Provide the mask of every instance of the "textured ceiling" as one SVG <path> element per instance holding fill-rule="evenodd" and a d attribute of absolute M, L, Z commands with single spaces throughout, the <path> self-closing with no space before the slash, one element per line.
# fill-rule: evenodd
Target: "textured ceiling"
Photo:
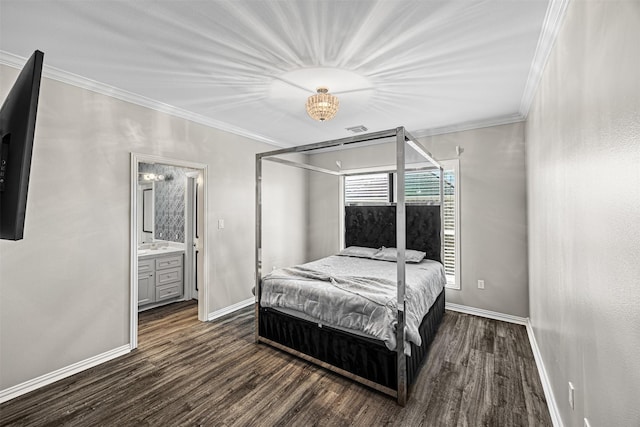
<path fill-rule="evenodd" d="M 387 0 L 375 1 L 241 1 L 154 1 L 0 0 L 0 51 L 27 58 L 35 48 L 45 52 L 45 65 L 107 85 L 135 96 L 148 98 L 186 112 L 198 121 L 285 146 L 351 136 L 345 128 L 362 125 L 373 131 L 404 126 L 417 136 L 443 129 L 513 121 L 523 116 L 521 105 L 549 4 L 548 0 L 430 1 Z M 335 119 L 322 123 L 311 120 L 304 110 L 305 100 L 322 84 L 340 98 L 340 110 Z"/>

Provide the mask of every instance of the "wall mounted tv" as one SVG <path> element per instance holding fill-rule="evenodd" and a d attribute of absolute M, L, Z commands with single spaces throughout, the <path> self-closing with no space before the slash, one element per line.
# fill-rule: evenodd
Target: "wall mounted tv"
<path fill-rule="evenodd" d="M 26 63 L 4 101 L 0 110 L 0 134 L 2 138 L 0 156 L 0 239 L 11 240 L 19 240 L 23 238 L 30 171 L 40 85 L 44 54 L 36 50 Z"/>

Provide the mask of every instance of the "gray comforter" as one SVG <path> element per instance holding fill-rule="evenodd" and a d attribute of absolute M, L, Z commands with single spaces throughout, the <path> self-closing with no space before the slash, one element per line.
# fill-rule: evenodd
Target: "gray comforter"
<path fill-rule="evenodd" d="M 365 334 L 383 341 L 391 351 L 396 347 L 395 329 L 397 321 L 397 264 L 392 262 L 340 256 L 331 256 L 299 266 L 276 270 L 263 278 L 261 306 L 297 311 L 320 323 Z M 406 286 L 405 290 L 406 312 L 405 338 L 409 341 L 421 346 L 421 338 L 418 331 L 421 321 L 444 287 L 446 280 L 443 265 L 435 261 L 425 260 L 417 264 L 406 264 Z M 411 348 L 407 342 L 405 352 L 408 356 Z"/>

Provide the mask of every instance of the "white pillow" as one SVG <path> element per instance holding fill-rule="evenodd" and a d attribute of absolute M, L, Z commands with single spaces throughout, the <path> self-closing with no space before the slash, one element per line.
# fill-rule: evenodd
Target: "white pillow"
<path fill-rule="evenodd" d="M 382 247 L 376 254 L 372 256 L 372 259 L 388 261 L 397 262 L 397 248 L 390 248 Z M 405 262 L 410 263 L 419 263 L 425 258 L 426 254 L 425 252 L 413 250 L 405 250 Z"/>
<path fill-rule="evenodd" d="M 345 256 L 364 258 L 371 258 L 380 250 L 377 248 L 371 248 L 355 246 L 351 246 L 342 250 L 338 255 Z"/>

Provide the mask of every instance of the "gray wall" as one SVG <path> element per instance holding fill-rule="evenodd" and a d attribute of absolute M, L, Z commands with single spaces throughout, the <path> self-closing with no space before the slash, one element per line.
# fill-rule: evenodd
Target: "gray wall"
<path fill-rule="evenodd" d="M 535 334 L 564 425 L 581 427 L 586 416 L 592 426 L 640 426 L 638 395 L 640 388 L 640 76 L 640 3 L 636 1 L 600 2 L 573 1 L 570 5 L 526 123 L 529 224 L 530 314 Z M 568 408 L 568 380 L 575 385 L 575 411 Z"/>
<path fill-rule="evenodd" d="M 267 145 L 56 81 L 43 79 L 41 89 L 26 220 L 25 239 L 17 242 L 0 241 L 0 389 L 5 389 L 122 346 L 129 343 L 130 247 L 130 153 L 134 152 L 205 164 L 209 167 L 208 193 L 209 209 L 206 215 L 209 225 L 207 237 L 210 250 L 206 262 L 210 271 L 208 306 L 212 312 L 250 298 L 254 279 L 254 178 L 255 152 L 275 149 Z M 273 183 L 295 194 L 306 191 L 305 174 L 294 169 L 280 173 Z M 19 71 L 10 67 L 0 66 L 0 99 L 4 99 Z M 292 232 L 287 237 L 293 246 L 305 248 L 304 234 Z M 296 262 L 298 258 L 282 254 L 279 262 Z M 299 222 L 306 221 L 305 208 L 297 208 Z M 225 229 L 217 229 L 217 219 L 225 219 Z M 304 193 L 296 199 L 304 200 Z"/>
<path fill-rule="evenodd" d="M 308 262 L 307 253 L 306 227 L 308 219 L 308 199 L 307 184 L 308 178 L 306 170 L 263 160 L 262 167 L 262 275 L 267 274 L 277 267 L 284 267 Z M 286 157 L 291 160 L 306 163 L 305 156 L 298 155 Z"/>
<path fill-rule="evenodd" d="M 523 317 L 528 317 L 528 293 L 527 246 L 524 123 L 511 124 L 423 138 L 419 141 L 438 159 L 451 159 L 456 157 L 456 145 L 464 150 L 459 158 L 461 219 L 460 225 L 461 257 L 461 290 L 446 289 L 447 302 Z M 310 256 L 322 256 L 339 248 L 339 185 L 337 179 L 327 175 L 313 174 L 309 178 L 310 195 L 310 226 L 308 250 Z M 341 160 L 343 169 L 389 165 L 395 162 L 395 145 L 381 144 L 358 150 L 348 150 L 310 156 L 314 164 L 335 169 L 335 160 Z M 477 289 L 477 279 L 485 279 L 485 290 Z"/>
<path fill-rule="evenodd" d="M 429 137 L 420 140 L 436 159 L 456 158 L 456 146 L 460 146 L 463 151 L 459 157 L 460 193 L 461 290 L 447 290 L 447 302 L 528 318 L 527 234 L 524 123 L 517 123 Z M 478 289 L 477 284 L 478 279 L 485 279 L 485 289 Z"/>

